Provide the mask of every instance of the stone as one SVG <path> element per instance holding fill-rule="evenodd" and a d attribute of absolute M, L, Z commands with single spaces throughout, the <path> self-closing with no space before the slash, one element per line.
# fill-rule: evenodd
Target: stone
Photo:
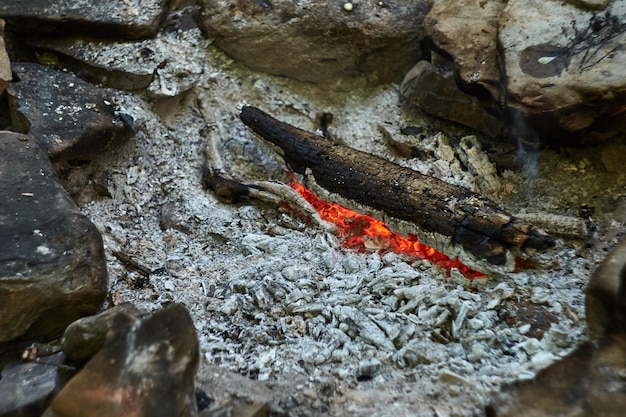
<path fill-rule="evenodd" d="M 173 303 L 142 319 L 136 319 L 123 313 L 118 314 L 105 345 L 63 389 L 53 400 L 48 415 L 67 417 L 91 415 L 102 417 L 133 416 L 167 417 L 172 416 L 188 417 L 197 415 L 194 384 L 194 377 L 198 366 L 199 356 L 198 337 L 188 310 L 180 304 Z"/>
<path fill-rule="evenodd" d="M 52 33 L 56 35 L 66 33 L 79 33 L 100 36 L 129 38 L 136 39 L 154 35 L 157 31 L 163 17 L 172 1 L 166 0 L 115 0 L 103 2 L 99 1 L 88 1 L 80 3 L 70 2 L 52 2 L 48 0 L 32 0 L 27 2 L 17 1 L 6 1 L 0 2 L 0 14 L 7 22 L 8 30 L 30 34 L 35 33 Z"/>
<path fill-rule="evenodd" d="M 215 45 L 233 58 L 255 70 L 315 83 L 324 88 L 341 88 L 342 84 L 351 85 L 355 78 L 359 78 L 359 82 L 371 84 L 399 81 L 404 73 L 416 62 L 419 55 L 419 43 L 423 36 L 422 21 L 429 8 L 429 2 L 422 0 L 389 0 L 382 2 L 354 2 L 351 10 L 344 9 L 342 2 L 331 1 L 299 2 L 284 0 L 267 1 L 263 0 L 202 0 L 203 15 L 198 25 L 214 40 Z"/>
<path fill-rule="evenodd" d="M 503 62 L 506 69 L 508 106 L 520 112 L 524 118 L 543 138 L 555 143 L 571 143 L 576 139 L 581 144 L 597 143 L 621 135 L 626 127 L 626 120 L 623 116 L 626 108 L 623 104 L 626 99 L 626 55 L 623 51 L 626 43 L 626 2 L 613 2 L 601 13 L 579 8 L 574 5 L 562 2 L 526 1 L 514 0 L 508 2 L 500 17 L 500 30 L 498 39 L 501 46 Z"/>
<path fill-rule="evenodd" d="M 603 0 L 574 0 L 563 2 L 480 0 L 461 2 L 450 0 L 436 0 L 424 20 L 425 35 L 432 40 L 435 50 L 449 55 L 454 64 L 455 79 L 463 92 L 479 97 L 482 105 L 504 122 L 508 136 L 534 148 L 545 142 L 555 145 L 585 145 L 598 143 L 620 136 L 626 128 L 625 114 L 626 86 L 624 72 L 626 56 L 622 51 L 626 42 L 626 3 Z"/>
<path fill-rule="evenodd" d="M 522 415 L 528 417 L 578 417 L 593 416 L 616 417 L 623 416 L 626 408 L 626 398 L 623 394 L 626 390 L 626 381 L 623 376 L 626 372 L 626 335 L 619 334 L 597 342 L 585 342 L 569 355 L 540 372 L 535 379 L 519 382 L 505 388 L 503 393 L 486 408 L 486 417 L 510 417 Z"/>
<path fill-rule="evenodd" d="M 462 92 L 457 86 L 453 72 L 437 67 L 426 61 L 420 61 L 406 74 L 400 88 L 403 97 L 408 105 L 414 105 L 424 112 L 443 119 L 452 121 L 480 131 L 491 137 L 495 137 L 502 133 L 503 128 L 498 119 L 488 113 L 480 102 L 477 97 Z"/>
<path fill-rule="evenodd" d="M 56 181 L 50 161 L 31 136 L 6 131 L 0 133 L 0 193 L 2 200 L 0 207 L 0 342 L 36 337 L 52 338 L 60 336 L 68 324 L 83 316 L 94 314 L 103 303 L 107 289 L 107 270 L 102 239 L 97 229 L 78 209 L 65 191 Z"/>
<path fill-rule="evenodd" d="M 135 134 L 130 116 L 118 114 L 112 102 L 114 92 L 101 89 L 68 73 L 34 63 L 15 63 L 12 68 L 17 78 L 8 89 L 11 117 L 14 130 L 34 137 L 54 162 L 71 159 L 88 160 L 127 140 Z"/>
<path fill-rule="evenodd" d="M 602 338 L 613 334 L 626 333 L 626 239 L 622 239 L 611 251 L 594 272 L 587 287 L 585 299 L 585 308 L 587 324 L 587 332 L 590 338 Z"/>
<path fill-rule="evenodd" d="M 22 362 L 10 362 L 5 364 L 0 375 L 0 416 L 5 417 L 31 416 L 40 415 L 45 411 L 53 397 L 61 388 L 66 379 L 66 371 L 59 365 L 63 365 L 64 357 L 61 352 L 44 358 L 45 362 L 34 361 Z"/>
<path fill-rule="evenodd" d="M 127 314 L 135 317 L 139 316 L 140 312 L 132 303 L 122 303 L 107 310 L 95 316 L 85 317 L 70 324 L 64 332 L 62 340 L 62 349 L 68 359 L 76 361 L 84 361 L 89 359 L 102 348 L 106 340 L 106 336 L 112 327 L 115 320 L 118 314 Z"/>
<path fill-rule="evenodd" d="M 61 68 L 67 68 L 89 81 L 106 87 L 127 90 L 139 90 L 146 89 L 151 97 L 171 97 L 181 94 L 196 85 L 203 71 L 208 44 L 190 16 L 184 15 L 179 20 L 177 27 L 162 31 L 154 38 L 132 41 L 81 39 L 74 37 L 32 37 L 25 40 L 27 44 L 43 54 L 48 54 L 54 57 L 55 65 Z"/>
<path fill-rule="evenodd" d="M 4 92 L 12 78 L 11 68 L 10 61 L 6 48 L 4 37 L 4 33 L 5 21 L 0 18 L 0 95 Z"/>
<path fill-rule="evenodd" d="M 480 88 L 487 89 L 495 98 L 500 96 L 502 75 L 500 69 L 497 47 L 498 25 L 499 16 L 507 1 L 502 0 L 473 0 L 460 2 L 455 0 L 438 0 L 433 2 L 432 7 L 424 20 L 424 25 L 426 33 L 437 47 L 449 54 L 453 58 L 458 78 L 461 83 L 475 89 Z"/>
<path fill-rule="evenodd" d="M 605 146 L 600 152 L 600 158 L 603 165 L 605 169 L 609 172 L 615 173 L 620 172 L 624 169 L 624 162 L 623 157 L 626 153 L 626 144 L 610 143 Z"/>
<path fill-rule="evenodd" d="M 358 366 L 357 375 L 356 374 L 357 381 L 362 381 L 369 380 L 375 377 L 380 371 L 382 367 L 382 363 L 376 358 L 368 358 L 359 362 Z"/>

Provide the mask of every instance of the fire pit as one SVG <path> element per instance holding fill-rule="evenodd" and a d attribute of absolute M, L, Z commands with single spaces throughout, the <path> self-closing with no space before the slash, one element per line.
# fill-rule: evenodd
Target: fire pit
<path fill-rule="evenodd" d="M 106 178 L 108 197 L 85 204 L 81 209 L 101 230 L 108 256 L 111 305 L 130 301 L 143 310 L 154 311 L 175 301 L 188 307 L 199 335 L 201 358 L 196 387 L 214 395 L 219 405 L 237 401 L 269 402 L 275 414 L 288 409 L 295 415 L 469 415 L 480 413 L 507 382 L 533 378 L 537 372 L 570 352 L 584 337 L 584 290 L 595 264 L 622 231 L 609 235 L 612 199 L 598 194 L 612 179 L 595 160 L 581 165 L 582 158 L 545 151 L 536 163 L 537 171 L 496 171 L 493 165 L 468 163 L 502 151 L 494 143 L 482 142 L 453 127 L 443 133 L 428 126 L 427 121 L 402 115 L 394 88 L 384 87 L 336 96 L 333 101 L 303 85 L 283 79 L 261 77 L 229 62 L 181 100 L 170 101 L 165 114 L 136 96 L 120 94 L 115 104 L 143 128 L 135 140 L 96 160 L 89 168 L 97 178 Z M 434 262 L 380 248 L 380 242 L 367 237 L 359 248 L 346 248 L 336 225 L 330 228 L 311 196 L 308 203 L 291 186 L 294 178 L 328 202 L 341 204 L 383 222 L 414 244 L 404 227 L 382 212 L 349 205 L 335 193 L 325 192 L 306 170 L 292 178 L 272 146 L 257 139 L 239 119 L 241 105 L 252 101 L 288 123 L 315 132 L 317 114 L 332 113 L 334 122 L 326 128 L 337 141 L 410 169 L 480 193 L 480 184 L 489 184 L 489 195 L 509 212 L 545 221 L 542 227 L 556 237 L 555 248 L 534 254 L 515 273 L 497 269 L 487 277 L 464 276 L 462 267 L 443 268 Z M 382 125 L 393 139 L 414 147 L 413 138 L 399 133 L 408 125 L 424 125 L 414 158 L 399 157 L 379 129 Z M 579 211 L 587 195 L 600 195 L 593 219 L 599 234 L 583 245 L 585 220 Z M 207 161 L 212 170 L 212 193 L 203 189 L 200 174 Z M 227 371 L 247 377 L 236 384 Z M 572 172 L 595 181 L 572 179 Z M 224 57 L 213 51 L 215 63 Z M 562 237 L 561 230 L 579 238 Z M 462 158 L 454 149 L 466 149 Z M 528 162 L 540 157 L 527 154 Z"/>
<path fill-rule="evenodd" d="M 244 96 L 258 98 L 258 91 L 290 91 L 281 95 L 263 96 L 263 106 L 295 125 L 315 130 L 315 114 L 330 111 L 334 116 L 331 133 L 354 146 L 424 173 L 435 174 L 449 182 L 469 186 L 477 182 L 458 160 L 448 142 L 455 137 L 434 133 L 423 141 L 429 160 L 400 158 L 384 145 L 377 125 L 382 124 L 398 139 L 406 122 L 396 107 L 394 89 L 381 88 L 360 96 L 347 94 L 329 104 L 304 87 L 286 80 L 263 78 L 234 67 L 242 86 L 218 72 L 209 80 L 211 89 L 199 90 L 181 104 L 181 112 L 170 120 L 171 131 L 155 121 L 145 104 L 129 96 L 118 104 L 145 124 L 145 134 L 153 140 L 137 142 L 138 150 L 122 150 L 122 155 L 136 155 L 133 160 L 116 157 L 113 172 L 124 172 L 132 165 L 127 175 L 114 174 L 113 200 L 88 204 L 84 210 L 102 227 L 108 249 L 122 249 L 151 270 L 162 268 L 167 273 L 150 275 L 148 285 L 137 287 L 140 276 L 112 257 L 113 295 L 116 301 L 130 300 L 152 310 L 165 302 L 180 301 L 190 308 L 200 334 L 202 357 L 199 385 L 215 393 L 212 364 L 262 382 L 274 390 L 264 397 L 304 415 L 329 413 L 335 415 L 386 414 L 394 406 L 393 415 L 470 415 L 482 409 L 507 381 L 532 378 L 536 372 L 571 351 L 583 337 L 584 288 L 596 261 L 604 255 L 594 243 L 585 249 L 580 240 L 558 237 L 556 249 L 535 255 L 521 272 L 470 280 L 427 261 L 380 250 L 370 241 L 364 251 L 343 248 L 341 238 L 323 222 L 307 220 L 321 216 L 307 204 L 285 207 L 285 192 L 298 201 L 288 173 L 269 146 L 255 138 L 239 120 L 238 106 Z M 557 214 L 551 228 L 561 229 L 565 218 L 577 223 L 579 213 L 566 207 L 582 197 L 575 192 L 564 197 L 562 190 L 571 188 L 571 171 L 596 176 L 601 169 L 590 163 L 583 169 L 573 160 L 548 152 L 539 165 L 545 172 L 501 173 L 501 188 L 491 196 L 505 195 L 505 204 L 512 212 L 535 209 L 548 219 Z M 205 147 L 207 155 L 216 150 L 223 183 L 216 193 L 206 193 L 196 179 L 206 158 L 194 152 Z M 231 387 L 224 392 L 222 400 L 243 395 Z M 371 109 L 380 108 L 377 119 L 371 120 Z M 184 157 L 186 165 L 172 162 Z"/>
<path fill-rule="evenodd" d="M 228 35 L 208 39 L 185 16 L 175 13 L 158 39 L 109 45 L 90 42 L 90 69 L 101 83 L 111 78 L 105 68 L 133 49 L 130 61 L 146 64 L 138 74 L 126 73 L 134 91 L 107 90 L 102 111 L 90 101 L 82 106 L 53 106 L 47 115 L 67 126 L 70 114 L 106 115 L 133 138 L 114 148 L 100 144 L 88 160 L 53 160 L 61 182 L 102 236 L 109 279 L 107 307 L 119 307 L 170 318 L 165 342 L 177 341 L 188 363 L 186 408 L 193 408 L 194 387 L 199 401 L 209 405 L 203 416 L 225 415 L 252 403 L 245 413 L 304 416 L 455 416 L 515 414 L 542 391 L 524 388 L 502 398 L 498 395 L 512 386 L 555 386 L 547 375 L 582 375 L 566 371 L 581 358 L 589 370 L 609 357 L 612 372 L 592 373 L 598 382 L 620 375 L 623 317 L 621 281 L 597 279 L 586 290 L 595 269 L 626 232 L 625 178 L 619 157 L 625 145 L 608 141 L 593 149 L 541 149 L 526 126 L 514 126 L 525 146 L 498 136 L 500 119 L 486 137 L 471 128 L 472 117 L 452 118 L 467 127 L 425 115 L 399 97 L 398 85 L 373 85 L 340 66 L 336 84 L 309 84 L 329 77 L 303 63 L 303 82 L 257 72 L 234 61 L 209 44 L 235 45 Z M 349 51 L 367 26 L 357 19 L 366 3 L 353 3 L 353 8 L 339 7 L 337 17 L 357 21 L 359 30 L 331 41 Z M 621 110 L 592 113 L 584 105 L 562 121 L 582 135 L 589 117 L 615 122 Z M 438 67 L 446 59 L 433 55 L 420 74 L 457 91 L 455 74 Z M 610 25 L 579 33 L 588 41 L 618 25 L 608 14 L 595 23 Z M 255 16 L 270 10 L 277 2 L 236 2 Z M 378 1 L 369 5 L 373 21 L 399 8 Z M 497 30 L 481 23 L 473 31 L 494 47 Z M 74 45 L 43 42 L 30 45 L 70 54 Z M 351 68 L 359 68 L 375 43 L 366 42 Z M 127 364 L 96 346 L 102 370 L 110 360 Z M 619 276 L 618 267 L 605 265 L 595 277 Z M 138 322 L 126 312 L 120 326 L 132 332 Z M 559 57 L 538 56 L 536 66 L 561 62 Z M 39 360 L 45 350 L 27 349 L 24 359 Z M 474 96 L 478 116 L 493 119 Z M 154 345 L 148 336 L 137 346 L 147 352 Z M 87 371 L 73 386 L 95 381 Z M 463 103 L 467 95 L 459 90 L 452 107 Z M 133 367 L 117 366 L 132 382 Z M 19 196 L 24 204 L 36 194 L 28 190 Z M 22 76 L 12 84 L 23 89 L 29 77 Z M 160 325 L 146 321 L 144 336 Z M 17 144 L 26 149 L 29 139 L 18 135 Z M 59 83 L 77 91 L 78 80 Z M 65 79 L 75 75 L 47 67 Z M 196 328 L 179 338 L 182 325 Z M 427 104 L 430 92 L 413 99 Z M 378 82 L 386 82 L 393 74 L 379 74 Z M 233 14 L 242 11 L 217 1 Z M 586 311 L 597 326 L 586 326 Z M 168 353 L 159 356 L 168 371 Z M 66 142 L 50 137 L 53 148 Z M 223 24 L 234 22 L 224 10 Z M 65 197 L 53 174 L 48 177 Z M 47 85 L 35 92 L 58 91 Z M 119 340 L 133 338 L 116 330 Z M 245 42 L 239 48 L 259 52 Z M 200 348 L 199 370 L 192 380 Z M 82 339 L 80 324 L 72 335 Z M 142 396 L 127 383 L 128 393 Z M 419 27 L 404 19 L 406 29 Z M 33 246 L 47 256 L 46 246 Z M 430 34 L 435 43 L 445 38 Z M 418 13 L 400 13 L 413 19 Z"/>

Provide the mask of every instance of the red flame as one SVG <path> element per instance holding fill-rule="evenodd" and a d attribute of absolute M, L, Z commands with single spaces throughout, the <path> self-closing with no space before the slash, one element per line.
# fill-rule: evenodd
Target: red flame
<path fill-rule="evenodd" d="M 292 179 L 290 186 L 296 191 L 317 210 L 323 220 L 333 223 L 337 226 L 339 235 L 344 239 L 343 246 L 362 252 L 368 249 L 376 249 L 405 254 L 427 260 L 447 270 L 448 276 L 451 269 L 456 268 L 467 278 L 471 280 L 475 278 L 484 277 L 483 273 L 473 270 L 459 261 L 451 258 L 429 246 L 419 242 L 417 235 L 411 234 L 406 237 L 391 231 L 385 223 L 367 214 L 362 214 L 335 203 L 324 201 L 303 185 Z"/>

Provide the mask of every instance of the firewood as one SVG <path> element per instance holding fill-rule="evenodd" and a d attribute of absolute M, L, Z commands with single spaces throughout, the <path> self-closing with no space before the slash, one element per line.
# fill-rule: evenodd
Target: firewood
<path fill-rule="evenodd" d="M 241 120 L 261 137 L 282 149 L 285 160 L 295 172 L 302 174 L 308 169 L 318 185 L 329 191 L 397 218 L 414 224 L 423 230 L 446 236 L 453 245 L 459 245 L 473 255 L 493 265 L 503 265 L 511 260 L 510 249 L 528 249 L 543 250 L 555 245 L 555 239 L 542 230 L 520 220 L 505 212 L 490 200 L 465 188 L 449 184 L 436 178 L 424 175 L 380 157 L 337 143 L 277 120 L 260 109 L 250 106 L 244 106 L 240 115 Z"/>

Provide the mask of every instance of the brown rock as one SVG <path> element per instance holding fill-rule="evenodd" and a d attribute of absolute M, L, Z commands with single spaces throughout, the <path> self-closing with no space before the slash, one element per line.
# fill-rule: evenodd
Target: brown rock
<path fill-rule="evenodd" d="M 194 378 L 199 358 L 198 340 L 192 320 L 186 308 L 179 304 L 171 304 L 145 318 L 138 320 L 122 313 L 118 315 L 106 344 L 64 388 L 52 402 L 50 409 L 57 417 L 91 416 L 106 417 L 133 416 L 168 417 L 175 416 L 184 417 L 197 416 L 194 388 Z"/>
<path fill-rule="evenodd" d="M 83 318 L 76 321 L 70 324 L 65 331 L 62 340 L 62 348 L 68 359 L 78 361 L 83 361 L 92 357 L 95 353 L 101 349 L 106 340 L 106 336 L 112 327 L 116 317 L 120 314 L 127 314 L 135 317 L 139 315 L 139 311 L 132 303 L 123 303 L 109 309 L 104 312 L 97 315 Z"/>
<path fill-rule="evenodd" d="M 69 323 L 83 316 L 95 313 L 104 301 L 107 287 L 107 276 L 104 252 L 101 236 L 93 224 L 81 213 L 61 186 L 56 182 L 51 165 L 46 155 L 31 137 L 11 132 L 0 132 L 0 193 L 2 200 L 0 207 L 0 342 L 13 340 L 22 337 L 58 337 Z"/>
<path fill-rule="evenodd" d="M 426 61 L 419 61 L 406 75 L 401 86 L 401 93 L 409 104 L 414 105 L 426 113 L 467 126 L 480 131 L 491 137 L 498 136 L 502 131 L 502 124 L 493 116 L 488 113 L 477 98 L 461 91 L 457 86 L 454 75 L 451 71 L 443 70 Z"/>
<path fill-rule="evenodd" d="M 201 370 L 198 374 L 197 378 L 199 385 L 203 387 L 221 408 L 235 409 L 243 407 L 247 404 L 262 404 L 279 401 L 279 394 L 273 391 L 264 384 L 258 381 L 253 380 L 215 365 L 203 363 Z"/>
<path fill-rule="evenodd" d="M 621 417 L 626 409 L 626 381 L 623 376 L 626 372 L 626 336 L 622 334 L 595 343 L 587 342 L 562 360 L 540 372 L 534 380 L 519 383 L 506 389 L 504 394 L 487 407 L 486 417 L 586 417 L 590 416 Z"/>
<path fill-rule="evenodd" d="M 622 52 L 626 43 L 626 5 L 622 2 L 613 2 L 601 13 L 560 2 L 528 1 L 514 0 L 508 2 L 501 15 L 498 40 L 502 48 L 502 58 L 506 69 L 508 106 L 518 110 L 524 117 L 546 140 L 559 141 L 570 144 L 576 139 L 583 144 L 592 143 L 622 135 L 626 127 L 626 120 L 623 116 L 626 111 L 626 55 Z"/>
<path fill-rule="evenodd" d="M 205 65 L 208 41 L 204 39 L 201 32 L 189 15 L 184 14 L 179 18 L 176 30 L 164 30 L 154 38 L 130 41 L 95 39 L 82 37 L 78 40 L 76 36 L 60 37 L 39 36 L 23 39 L 23 43 L 39 52 L 39 56 L 46 54 L 53 56 L 57 66 L 61 68 L 67 68 L 86 80 L 110 88 L 129 90 L 147 89 L 150 96 L 157 97 L 170 97 L 178 95 L 192 88 L 199 80 Z"/>
<path fill-rule="evenodd" d="M 14 130 L 32 135 L 53 161 L 71 159 L 90 159 L 133 136 L 132 117 L 125 115 L 116 115 L 112 100 L 112 92 L 98 88 L 70 74 L 34 63 L 19 63 L 12 66 L 18 79 L 8 89 L 12 123 Z"/>
<path fill-rule="evenodd" d="M 217 46 L 231 56 L 256 70 L 315 83 L 325 87 L 337 86 L 358 76 L 369 83 L 383 83 L 398 80 L 416 61 L 419 55 L 419 41 L 423 38 L 422 22 L 430 4 L 424 0 L 387 0 L 383 2 L 353 2 L 351 8 L 344 8 L 344 2 L 331 1 L 297 2 L 282 0 L 269 1 L 253 0 L 202 0 L 204 15 L 199 25 L 212 38 Z"/>
<path fill-rule="evenodd" d="M 626 145 L 622 145 L 615 143 L 610 143 L 601 150 L 600 155 L 601 161 L 605 169 L 609 172 L 621 172 L 624 168 L 624 155 L 626 155 Z"/>
<path fill-rule="evenodd" d="M 623 239 L 609 254 L 596 270 L 589 282 L 586 293 L 585 304 L 587 327 L 587 332 L 591 338 L 599 338 L 618 333 L 626 333 L 626 239 Z"/>
<path fill-rule="evenodd" d="M 65 375 L 66 371 L 58 365 L 63 365 L 64 356 L 61 352 L 43 358 L 46 362 L 18 361 L 5 363 L 0 374 L 0 416 L 6 417 L 29 416 L 40 416 L 48 406 L 54 396 L 61 388 L 64 382 L 68 379 Z"/>
<path fill-rule="evenodd" d="M 436 46 L 451 56 L 455 66 L 455 76 L 462 90 L 480 97 L 482 104 L 487 106 L 510 127 L 510 136 L 533 145 L 544 142 L 560 145 L 582 145 L 596 143 L 620 136 L 626 129 L 626 84 L 625 80 L 626 56 L 622 51 L 626 43 L 626 5 L 622 2 L 611 2 L 604 0 L 572 0 L 564 2 L 485 0 L 462 2 L 451 0 L 437 0 L 433 5 L 424 22 L 425 31 Z"/>
<path fill-rule="evenodd" d="M 436 46 L 442 49 L 453 57 L 457 73 L 460 81 L 465 84 L 475 86 L 480 86 L 486 89 L 495 97 L 500 96 L 501 86 L 501 76 L 497 50 L 498 21 L 500 14 L 507 1 L 502 0 L 473 0 L 460 2 L 456 0 L 439 0 L 433 2 L 433 6 L 426 17 L 424 25 L 427 36 L 431 37 Z"/>

